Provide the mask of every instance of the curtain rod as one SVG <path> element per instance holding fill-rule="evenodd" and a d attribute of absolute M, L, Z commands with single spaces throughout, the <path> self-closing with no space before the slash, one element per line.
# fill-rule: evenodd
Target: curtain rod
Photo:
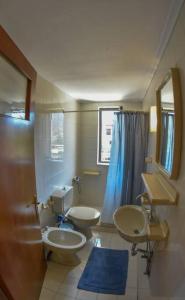
<path fill-rule="evenodd" d="M 98 111 L 102 109 L 101 108 L 103 109 L 102 110 L 106 109 L 104 110 L 114 109 L 114 107 L 101 107 L 99 109 L 90 110 L 69 110 L 69 111 L 62 109 L 62 112 L 65 113 L 74 113 L 89 112 L 100 112 Z M 118 110 L 118 112 L 123 110 L 123 107 L 121 106 L 116 108 L 115 106 L 115 110 Z"/>
<path fill-rule="evenodd" d="M 122 113 L 120 114 L 129 113 L 138 113 L 149 114 L 149 112 L 145 111 L 141 111 L 127 110 L 123 110 L 125 111 L 119 111 L 114 113 L 117 114 Z"/>
<path fill-rule="evenodd" d="M 142 111 L 125 110 L 123 111 L 124 110 L 119 110 L 116 112 L 115 110 L 115 113 L 124 113 L 122 114 L 127 113 L 144 113 L 148 114 L 148 112 Z M 76 110 L 72 111 L 66 111 L 62 110 L 61 112 L 65 113 L 63 114 L 68 113 L 79 113 L 83 112 L 81 113 L 86 112 L 99 112 L 99 110 L 88 110 L 76 111 L 78 110 L 74 111 Z"/>
<path fill-rule="evenodd" d="M 48 110 L 48 111 L 53 112 L 60 112 L 65 114 L 66 113 L 82 113 L 95 112 L 99 112 L 99 110 L 101 109 L 103 110 L 105 109 L 106 111 L 106 108 L 104 107 L 99 107 L 101 108 L 99 109 L 89 110 L 65 110 L 61 108 Z M 147 112 L 141 111 L 127 110 L 123 110 L 123 108 L 121 105 L 118 109 L 117 107 L 117 112 L 114 113 L 149 113 Z M 107 107 L 108 110 L 109 109 L 111 109 L 111 107 Z M 115 109 L 116 111 L 116 108 Z"/>
<path fill-rule="evenodd" d="M 88 112 L 97 112 L 100 110 L 69 110 L 71 111 L 62 110 L 63 113 L 75 113 Z"/>

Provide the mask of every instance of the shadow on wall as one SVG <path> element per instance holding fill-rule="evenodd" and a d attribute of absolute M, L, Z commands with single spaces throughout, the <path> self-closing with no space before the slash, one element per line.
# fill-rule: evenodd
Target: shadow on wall
<path fill-rule="evenodd" d="M 143 259 L 139 258 L 139 266 L 140 264 L 139 271 L 139 299 L 144 299 L 141 297 L 148 295 L 148 297 L 154 297 L 154 299 L 163 298 L 167 299 L 169 297 L 181 297 L 178 299 L 184 299 L 185 291 L 184 283 L 185 279 L 184 277 L 185 271 L 185 266 L 183 261 L 182 256 L 177 254 L 177 250 L 167 250 L 169 251 L 163 250 L 165 251 L 160 251 L 155 253 L 153 258 L 151 276 L 144 275 L 146 265 Z M 163 262 L 161 265 L 161 260 Z"/>
<path fill-rule="evenodd" d="M 183 286 L 184 281 L 185 267 L 184 263 L 182 259 L 182 255 L 178 255 L 178 252 L 176 248 L 175 250 L 161 251 L 157 252 L 154 257 L 153 263 L 153 267 L 151 275 L 150 282 L 151 295 L 157 297 L 157 296 L 161 296 L 170 297 L 174 295 L 176 296 L 183 297 L 185 294 L 185 286 Z M 161 259 L 163 262 L 163 264 L 161 264 Z M 168 274 L 168 276 L 165 275 Z M 178 290 L 178 295 L 177 293 Z"/>

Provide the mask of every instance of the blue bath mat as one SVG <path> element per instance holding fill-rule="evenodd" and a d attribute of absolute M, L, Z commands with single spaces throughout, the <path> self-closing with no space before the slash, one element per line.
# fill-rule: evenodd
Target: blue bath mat
<path fill-rule="evenodd" d="M 126 283 L 128 270 L 128 250 L 116 250 L 101 248 L 94 247 L 89 257 L 88 261 L 80 279 L 78 284 L 78 288 L 81 289 L 98 293 L 120 295 L 125 294 Z"/>

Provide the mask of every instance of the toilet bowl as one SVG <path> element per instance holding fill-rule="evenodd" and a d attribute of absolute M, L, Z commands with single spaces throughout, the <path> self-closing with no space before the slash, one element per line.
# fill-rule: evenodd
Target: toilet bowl
<path fill-rule="evenodd" d="M 48 228 L 42 235 L 43 241 L 45 246 L 47 250 L 52 252 L 50 256 L 50 260 L 59 263 L 66 265 L 76 265 L 80 263 L 80 260 L 76 253 L 84 246 L 86 242 L 86 238 L 82 233 L 68 229 L 63 229 L 55 227 L 48 227 Z"/>
<path fill-rule="evenodd" d="M 85 235 L 87 239 L 90 239 L 92 235 L 92 233 L 90 227 L 96 225 L 98 222 L 100 218 L 100 213 L 97 209 L 90 207 L 72 206 L 68 211 L 66 215 L 67 218 L 71 220 L 76 227 Z"/>

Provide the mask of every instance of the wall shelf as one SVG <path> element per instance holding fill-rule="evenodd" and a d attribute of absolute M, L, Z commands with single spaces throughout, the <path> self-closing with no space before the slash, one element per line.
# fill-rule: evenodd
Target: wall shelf
<path fill-rule="evenodd" d="M 178 198 L 178 194 L 174 187 L 159 173 L 142 173 L 142 178 L 148 194 L 150 202 L 153 205 L 176 205 L 177 203 Z"/>
<path fill-rule="evenodd" d="M 97 170 L 83 170 L 83 174 L 85 175 L 94 176 L 99 176 L 100 174 L 101 173 Z"/>

